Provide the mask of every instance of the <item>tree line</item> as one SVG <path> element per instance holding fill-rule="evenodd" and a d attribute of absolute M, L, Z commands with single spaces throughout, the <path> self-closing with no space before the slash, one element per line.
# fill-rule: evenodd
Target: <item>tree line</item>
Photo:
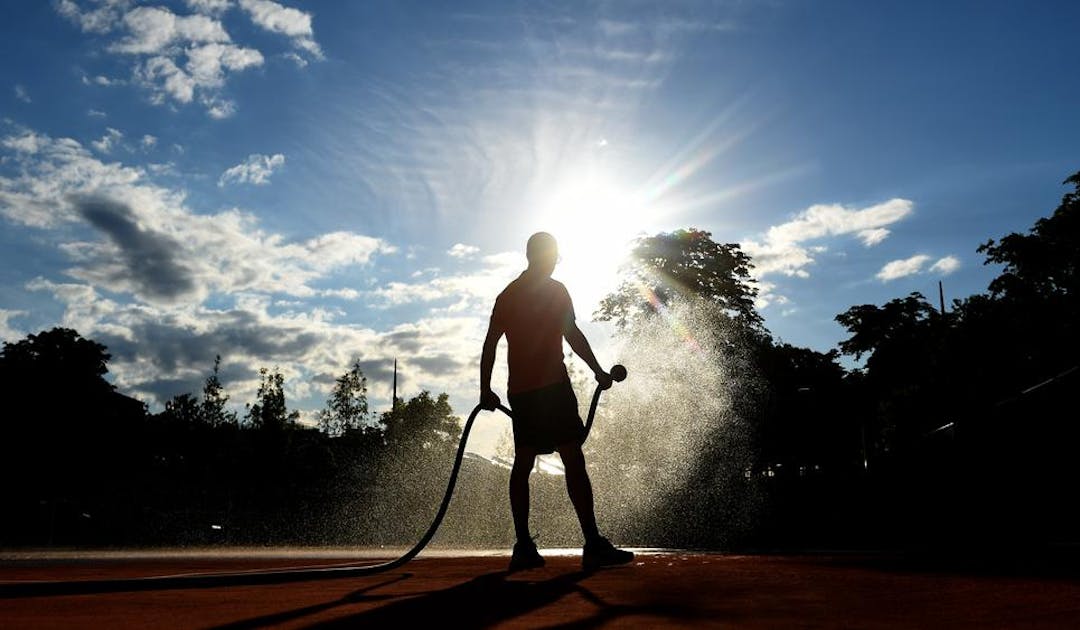
<path fill-rule="evenodd" d="M 749 376 L 724 413 L 732 415 L 695 446 L 702 451 L 651 509 L 656 517 L 623 524 L 631 543 L 726 547 L 917 544 L 988 540 L 1021 544 L 1070 538 L 1078 511 L 1067 498 L 1078 477 L 1069 451 L 1078 437 L 1069 395 L 1077 382 L 1080 240 L 1080 179 L 1076 173 L 1058 208 L 1027 231 L 986 241 L 977 251 L 1001 270 L 984 292 L 956 300 L 944 310 L 916 292 L 880 304 L 854 305 L 835 317 L 848 336 L 825 353 L 775 340 L 754 306 L 753 260 L 735 244 L 716 243 L 708 232 L 692 228 L 640 238 L 620 287 L 601 302 L 596 318 L 614 322 L 621 336 L 639 334 L 674 309 L 705 306 L 695 325 L 714 333 L 718 374 L 736 357 Z M 216 359 L 200 393 L 177 394 L 156 414 L 108 384 L 108 349 L 70 329 L 54 328 L 2 346 L 0 377 L 6 419 L 0 455 L 6 517 L 0 525 L 0 545 L 167 544 L 404 544 L 423 528 L 438 501 L 461 429 L 446 394 L 421 393 L 379 414 L 370 410 L 362 367 L 356 362 L 337 378 L 314 428 L 305 426 L 287 405 L 281 371 L 262 368 L 257 396 L 240 414 L 230 409 Z M 446 540 L 478 545 L 506 543 L 512 534 L 505 505 L 505 469 L 473 460 L 448 521 Z M 658 475 L 659 463 L 619 435 L 600 431 L 595 439 L 594 476 L 609 488 Z M 534 489 L 540 511 L 564 511 L 558 481 L 540 479 Z M 624 460 L 633 453 L 650 468 L 643 473 Z M 641 407 L 600 412 L 628 415 L 653 413 Z M 862 365 L 849 370 L 840 361 L 845 354 Z M 491 513 L 479 520 L 469 513 L 481 508 Z"/>

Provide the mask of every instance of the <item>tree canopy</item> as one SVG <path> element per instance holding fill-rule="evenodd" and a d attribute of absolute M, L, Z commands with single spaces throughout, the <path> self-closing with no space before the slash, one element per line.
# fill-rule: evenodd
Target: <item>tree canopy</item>
<path fill-rule="evenodd" d="M 108 371 L 107 364 L 110 356 L 104 345 L 84 338 L 75 330 L 57 327 L 37 334 L 32 334 L 14 343 L 5 342 L 0 357 L 0 368 L 3 372 L 3 382 L 7 384 L 20 383 L 19 387 L 30 387 L 35 388 L 49 384 L 63 383 L 64 387 L 104 391 L 112 391 L 114 387 L 103 378 Z"/>
<path fill-rule="evenodd" d="M 1074 185 L 1074 189 L 1064 195 L 1060 204 L 1051 216 L 1038 219 L 1027 234 L 1010 233 L 997 241 L 990 239 L 976 250 L 987 255 L 985 264 L 1003 264 L 1005 269 L 990 283 L 989 290 L 993 296 L 1007 299 L 1046 298 L 1068 298 L 1075 302 L 1080 292 L 1080 172 L 1076 172 L 1062 183 Z"/>
<path fill-rule="evenodd" d="M 247 421 L 256 428 L 269 429 L 281 429 L 299 421 L 299 412 L 287 410 L 284 389 L 284 376 L 277 368 L 270 370 L 263 367 L 260 371 L 261 381 L 258 389 L 256 402 L 248 406 Z"/>
<path fill-rule="evenodd" d="M 655 313 L 677 299 L 689 300 L 700 299 L 718 306 L 736 322 L 754 329 L 762 329 L 763 320 L 753 306 L 758 292 L 751 274 L 752 265 L 750 257 L 735 243 L 720 244 L 714 241 L 709 232 L 690 228 L 638 238 L 625 269 L 625 278 L 616 291 L 602 300 L 597 315 L 600 320 L 613 321 L 623 329 L 640 316 Z"/>
<path fill-rule="evenodd" d="M 350 430 L 362 429 L 369 422 L 369 410 L 367 398 L 367 380 L 362 371 L 359 361 L 356 361 L 346 373 L 337 378 L 324 409 L 318 413 L 319 428 L 329 435 L 340 435 Z"/>
<path fill-rule="evenodd" d="M 385 439 L 388 445 L 404 450 L 421 449 L 431 449 L 436 447 L 456 445 L 461 432 L 460 419 L 454 415 L 446 392 L 434 397 L 427 391 L 423 391 L 417 396 L 394 405 L 393 409 L 382 414 L 380 421 L 383 427 Z"/>

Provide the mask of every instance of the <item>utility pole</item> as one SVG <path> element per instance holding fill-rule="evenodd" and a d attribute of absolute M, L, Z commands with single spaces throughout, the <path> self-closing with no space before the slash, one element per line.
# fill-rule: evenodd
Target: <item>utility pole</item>
<path fill-rule="evenodd" d="M 943 290 L 943 283 L 939 279 L 939 292 L 940 312 L 943 316 L 945 313 L 945 304 Z"/>
<path fill-rule="evenodd" d="M 396 410 L 397 402 L 397 360 L 395 357 L 394 366 L 393 378 L 392 397 L 392 406 L 391 411 Z"/>

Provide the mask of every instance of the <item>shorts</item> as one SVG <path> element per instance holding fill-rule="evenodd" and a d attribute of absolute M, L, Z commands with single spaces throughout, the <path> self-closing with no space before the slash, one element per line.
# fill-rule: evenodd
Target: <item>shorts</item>
<path fill-rule="evenodd" d="M 515 446 L 520 445 L 536 450 L 540 455 L 554 452 L 558 446 L 575 442 L 580 443 L 584 435 L 584 426 L 579 414 L 577 398 L 569 381 L 564 381 L 533 390 L 507 395 L 513 414 L 513 427 Z"/>

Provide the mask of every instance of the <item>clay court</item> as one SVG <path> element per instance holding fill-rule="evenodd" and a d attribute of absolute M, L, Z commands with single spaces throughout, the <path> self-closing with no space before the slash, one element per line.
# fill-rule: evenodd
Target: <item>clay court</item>
<path fill-rule="evenodd" d="M 1074 572 L 929 570 L 895 557 L 876 555 L 729 555 L 645 550 L 632 565 L 585 575 L 579 568 L 579 559 L 570 552 L 549 554 L 546 568 L 509 575 L 503 572 L 508 558 L 493 552 L 439 552 L 424 555 L 402 569 L 379 575 L 253 586 L 102 592 L 53 596 L 6 593 L 0 604 L 0 626 L 7 628 L 216 628 L 403 627 L 440 622 L 451 627 L 778 627 L 1080 627 L 1080 581 Z M 0 562 L 0 580 L 6 582 L 30 580 L 88 580 L 188 572 L 231 571 L 356 561 L 355 554 L 243 552 L 8 554 Z"/>

